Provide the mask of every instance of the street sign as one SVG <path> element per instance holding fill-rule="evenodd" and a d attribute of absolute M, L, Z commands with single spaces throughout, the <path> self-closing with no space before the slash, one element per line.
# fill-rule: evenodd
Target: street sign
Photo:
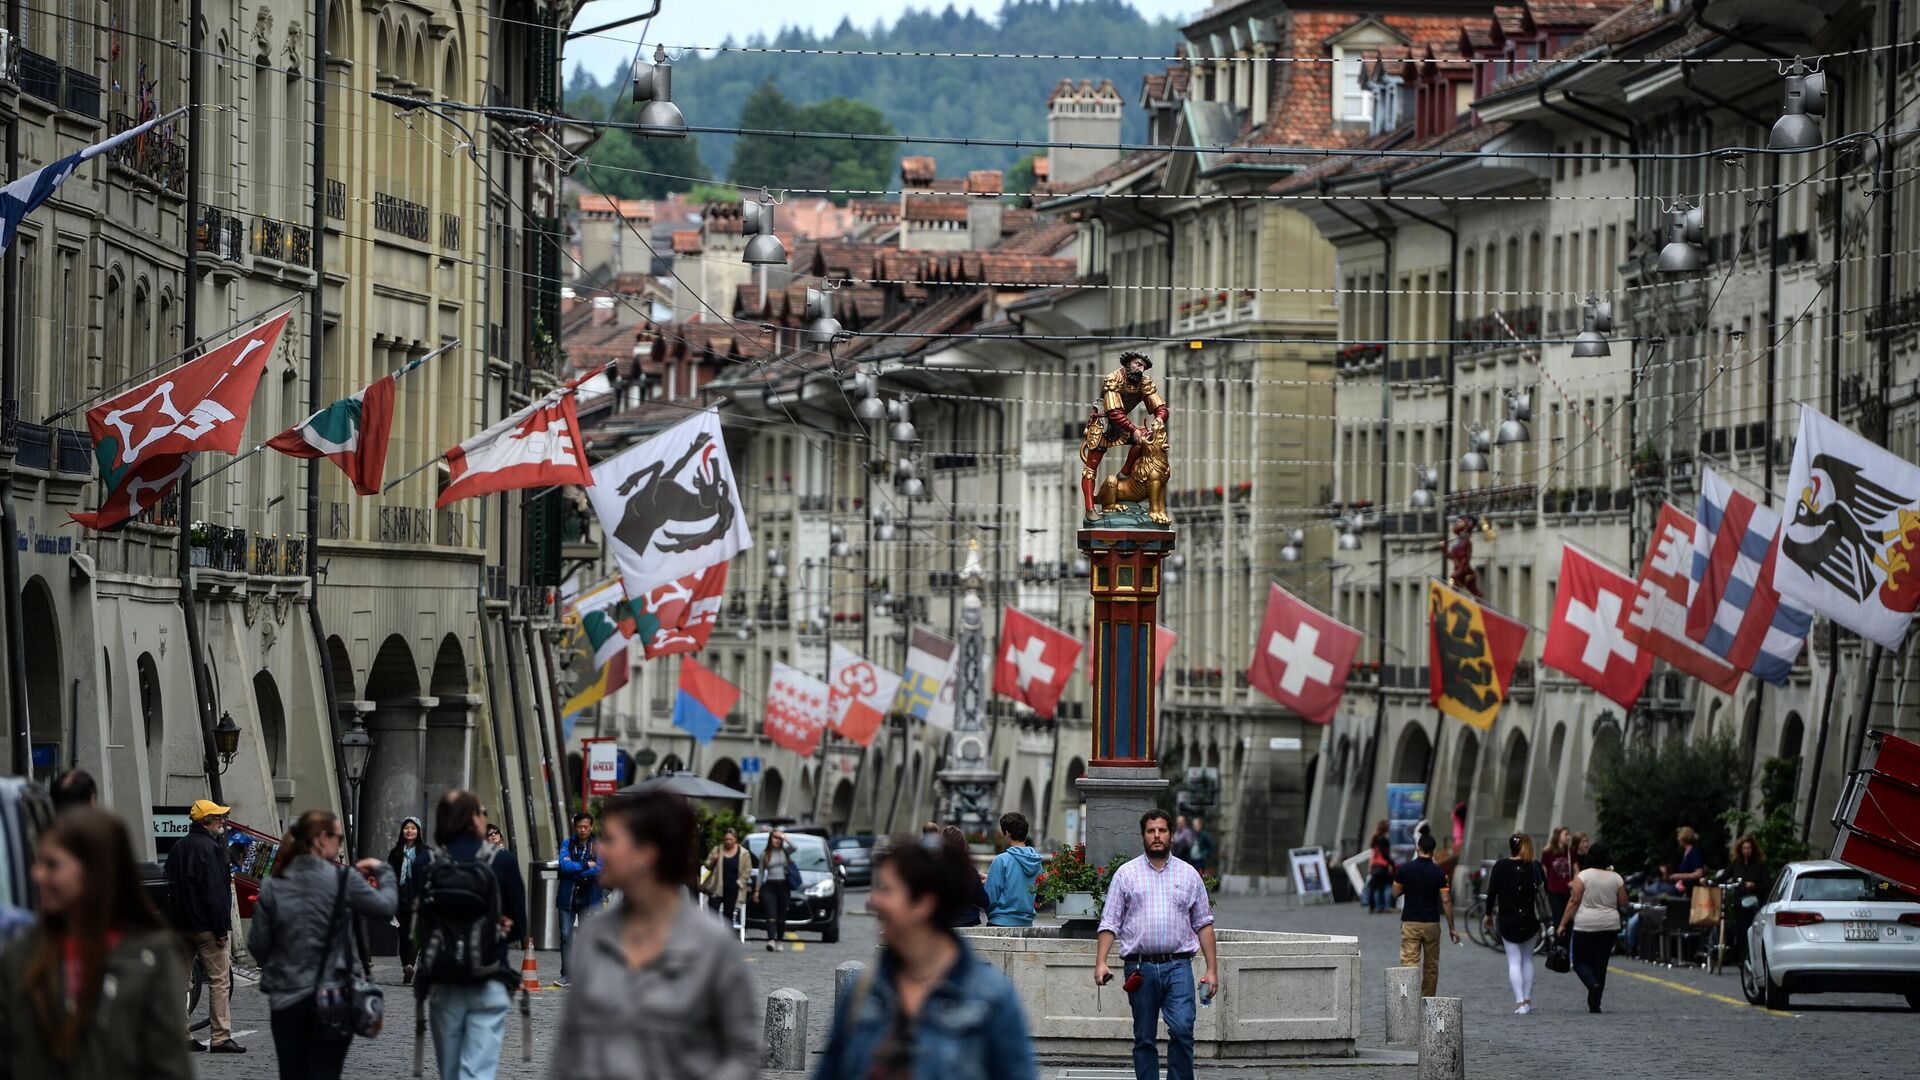
<path fill-rule="evenodd" d="M 762 770 L 762 760 L 756 756 L 746 756 L 741 759 L 740 769 L 743 776 L 753 776 L 759 774 Z"/>
<path fill-rule="evenodd" d="M 1297 737 L 1271 737 L 1269 741 L 1269 751 L 1300 751 L 1302 747 L 1302 740 Z"/>
<path fill-rule="evenodd" d="M 608 796 L 615 793 L 619 786 L 619 753 L 617 744 L 612 738 L 582 740 L 586 751 L 584 792 L 588 798 Z"/>

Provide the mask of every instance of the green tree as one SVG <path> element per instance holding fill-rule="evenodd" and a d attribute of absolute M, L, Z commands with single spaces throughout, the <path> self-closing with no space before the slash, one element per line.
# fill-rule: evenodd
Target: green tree
<path fill-rule="evenodd" d="M 742 136 L 735 143 L 728 177 L 736 184 L 780 184 L 798 147 L 799 140 L 777 138 L 769 136 Z M 800 126 L 800 112 L 768 76 L 763 79 L 743 105 L 738 118 L 737 127 L 758 130 L 797 130 Z"/>
<path fill-rule="evenodd" d="M 1695 827 L 1708 866 L 1724 865 L 1729 845 L 1722 814 L 1741 803 L 1748 776 L 1748 756 L 1726 735 L 1702 740 L 1640 739 L 1598 765 L 1594 777 L 1599 837 L 1608 844 L 1616 867 L 1629 872 L 1676 857 L 1674 834 L 1682 824 Z"/>
<path fill-rule="evenodd" d="M 736 142 L 728 178 L 742 187 L 884 189 L 890 176 L 895 146 L 889 143 L 765 135 L 743 136 Z M 806 131 L 892 134 L 892 127 L 876 107 L 839 95 L 805 106 L 794 105 L 769 77 L 757 87 L 742 109 L 738 127 L 770 131 Z"/>
<path fill-rule="evenodd" d="M 1765 760 L 1761 767 L 1761 786 L 1762 809 L 1758 820 L 1744 809 L 1727 810 L 1721 816 L 1730 834 L 1737 836 L 1751 831 L 1767 861 L 1771 873 L 1787 863 L 1807 858 L 1810 848 L 1801 840 L 1799 826 L 1795 819 L 1796 796 L 1799 762 L 1798 758 L 1774 757 Z"/>
<path fill-rule="evenodd" d="M 660 198 L 671 192 L 685 190 L 706 173 L 695 138 L 673 139 L 644 137 L 624 130 L 606 129 L 586 156 L 592 171 L 583 180 L 588 187 L 608 195 L 621 198 Z"/>
<path fill-rule="evenodd" d="M 1009 195 L 1027 194 L 1031 192 L 1035 181 L 1034 164 L 1037 157 L 1042 156 L 1036 152 L 1029 152 L 1018 159 L 1005 175 L 1004 190 Z"/>

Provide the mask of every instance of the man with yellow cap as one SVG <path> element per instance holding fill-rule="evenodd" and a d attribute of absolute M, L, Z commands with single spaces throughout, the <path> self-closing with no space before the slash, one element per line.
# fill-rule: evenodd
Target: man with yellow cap
<path fill-rule="evenodd" d="M 210 1043 L 204 1047 L 189 1036 L 192 1050 L 219 1053 L 245 1053 L 244 1047 L 233 1041 L 229 995 L 230 968 L 229 935 L 231 928 L 231 881 L 223 838 L 230 808 L 203 798 L 193 803 L 189 812 L 192 828 L 170 849 L 165 866 L 172 926 L 187 938 L 191 953 L 204 968 L 210 1004 Z"/>

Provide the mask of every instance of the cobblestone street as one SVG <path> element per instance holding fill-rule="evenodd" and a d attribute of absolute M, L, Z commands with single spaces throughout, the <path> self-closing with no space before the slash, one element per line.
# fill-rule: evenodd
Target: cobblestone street
<path fill-rule="evenodd" d="M 1797 999 L 1791 1013 L 1770 1013 L 1743 1002 L 1736 973 L 1712 974 L 1614 959 L 1603 1015 L 1588 1015 L 1577 979 L 1538 968 L 1533 1014 L 1514 1017 L 1503 955 L 1468 942 L 1443 956 L 1440 992 L 1464 999 L 1468 1075 L 1498 1079 L 1617 1073 L 1675 1075 L 1674 1058 L 1691 1063 L 1677 1071 L 1732 1071 L 1745 1080 L 1844 1076 L 1864 1080 L 1910 1076 L 1914 1016 L 1896 996 L 1818 995 Z M 1398 962 L 1398 919 L 1368 916 L 1356 905 L 1295 908 L 1260 897 L 1226 897 L 1219 903 L 1220 924 L 1237 928 L 1359 935 L 1364 956 L 1362 1046 L 1377 1049 L 1384 1040 L 1383 968 Z M 761 997 L 741 1005 L 761 1014 L 765 992 L 790 986 L 810 998 L 811 1044 L 817 1052 L 829 1028 L 834 967 L 845 960 L 865 958 L 874 945 L 874 922 L 862 912 L 865 891 L 850 892 L 841 943 L 801 941 L 770 954 L 755 940 L 744 948 Z M 356 1040 L 349 1057 L 347 1076 L 405 1076 L 411 1067 L 413 1002 L 391 959 L 376 963 L 376 979 L 388 985 L 388 1029 L 378 1040 Z M 197 1075 L 214 1080 L 250 1080 L 274 1074 L 264 997 L 247 985 L 235 992 L 235 1025 L 248 1055 L 196 1059 Z M 499 1077 L 545 1076 L 567 990 L 547 989 L 532 995 L 533 1061 L 524 1064 L 516 1001 Z M 1114 1062 L 1062 1063 L 1042 1070 L 1042 1076 L 1079 1080 L 1131 1077 Z M 1328 1068 L 1339 1080 L 1412 1079 L 1413 1066 L 1344 1064 Z M 1250 1080 L 1266 1070 L 1202 1066 L 1199 1074 Z M 558 974 L 558 953 L 538 954 L 543 980 Z M 426 1048 L 427 1075 L 434 1075 L 431 1043 Z M 1278 1076 L 1302 1075 L 1297 1069 L 1274 1070 Z"/>

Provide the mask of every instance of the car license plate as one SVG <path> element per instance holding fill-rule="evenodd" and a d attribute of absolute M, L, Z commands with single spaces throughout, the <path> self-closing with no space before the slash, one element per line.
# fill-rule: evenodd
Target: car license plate
<path fill-rule="evenodd" d="M 1848 941 L 1880 941 L 1880 931 L 1876 922 L 1847 921 L 1844 928 L 1844 939 Z"/>

